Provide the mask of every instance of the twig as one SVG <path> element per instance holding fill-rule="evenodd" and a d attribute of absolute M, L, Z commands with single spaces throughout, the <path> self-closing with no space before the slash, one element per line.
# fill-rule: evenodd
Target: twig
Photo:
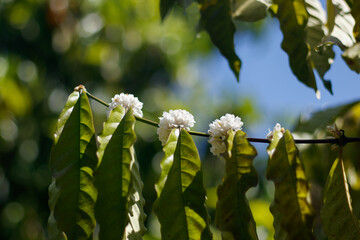
<path fill-rule="evenodd" d="M 344 146 L 346 144 L 352 142 L 360 142 L 360 137 L 347 137 L 343 135 L 339 138 L 317 139 L 294 139 L 295 143 L 300 144 L 335 144 Z M 158 127 L 158 123 L 154 121 L 139 117 L 135 116 L 136 120 L 147 124 L 153 126 Z M 250 137 L 246 139 L 250 142 L 269 143 L 271 142 L 267 139 L 263 138 L 250 138 Z M 109 104 L 102 100 L 96 97 L 88 92 L 86 92 L 87 96 L 100 103 L 109 108 Z M 194 131 L 190 131 L 188 132 L 192 135 L 204 137 L 209 137 L 210 135 L 206 133 Z"/>

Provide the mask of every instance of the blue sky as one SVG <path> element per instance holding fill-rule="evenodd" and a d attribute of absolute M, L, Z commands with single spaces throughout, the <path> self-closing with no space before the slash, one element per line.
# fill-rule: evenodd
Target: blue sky
<path fill-rule="evenodd" d="M 254 129 L 250 129 L 251 133 L 257 135 L 253 137 L 262 137 L 267 133 L 267 129 L 273 127 L 276 122 L 285 119 L 295 119 L 301 114 L 308 114 L 315 111 L 342 104 L 352 101 L 360 99 L 360 79 L 358 74 L 350 70 L 342 58 L 340 49 L 334 45 L 335 55 L 335 60 L 330 69 L 325 76 L 326 79 L 330 79 L 332 83 L 334 95 L 332 95 L 324 88 L 320 79 L 316 75 L 318 87 L 321 93 L 320 100 L 316 98 L 314 90 L 307 87 L 296 79 L 290 68 L 287 54 L 281 48 L 281 44 L 283 37 L 277 19 L 268 18 L 263 34 L 258 39 L 249 33 L 237 34 L 235 41 L 236 51 L 242 62 L 242 66 L 240 74 L 240 83 L 237 83 L 235 78 L 228 65 L 227 61 L 222 57 L 218 51 L 215 53 L 216 57 L 210 59 L 203 64 L 208 69 L 206 79 L 210 79 L 212 92 L 216 93 L 220 89 L 231 89 L 231 93 L 235 95 L 240 100 L 244 97 L 251 97 L 255 102 L 264 117 L 261 123 Z M 290 121 L 283 123 L 287 129 L 292 127 L 292 122 Z"/>

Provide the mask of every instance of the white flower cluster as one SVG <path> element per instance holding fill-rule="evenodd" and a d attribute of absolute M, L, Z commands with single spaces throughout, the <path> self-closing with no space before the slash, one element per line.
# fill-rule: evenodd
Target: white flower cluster
<path fill-rule="evenodd" d="M 159 138 L 162 143 L 162 145 L 165 145 L 169 137 L 170 133 L 172 129 L 178 129 L 177 134 L 179 134 L 179 129 L 191 130 L 189 129 L 194 126 L 195 121 L 193 115 L 188 112 L 189 111 L 179 109 L 177 110 L 171 110 L 168 112 L 163 112 L 163 113 L 162 117 L 159 117 L 160 122 L 159 123 L 159 128 L 157 129 L 157 133 L 159 136 Z"/>
<path fill-rule="evenodd" d="M 272 132 L 269 128 L 269 132 L 266 137 L 269 141 L 273 141 L 272 140 L 274 136 L 275 133 L 278 137 L 279 138 L 281 138 L 285 132 L 285 129 L 281 127 L 282 126 L 278 123 L 277 122 Z"/>
<path fill-rule="evenodd" d="M 210 124 L 209 123 L 209 128 L 210 128 L 208 132 L 210 134 L 210 138 L 208 141 L 211 145 L 210 151 L 215 155 L 219 155 L 225 152 L 226 150 L 225 140 L 230 130 L 235 131 L 241 130 L 244 123 L 240 120 L 242 119 L 238 117 L 236 117 L 232 114 L 225 114 L 227 115 L 221 117 L 219 121 L 219 119 L 217 119 Z"/>
<path fill-rule="evenodd" d="M 125 108 L 131 108 L 133 111 L 134 115 L 138 117 L 142 117 L 143 115 L 142 111 L 143 103 L 139 101 L 139 99 L 132 94 L 126 94 L 122 93 L 120 94 L 116 94 L 111 100 L 113 101 L 109 104 L 109 108 L 108 115 L 109 116 L 110 111 L 120 105 Z"/>

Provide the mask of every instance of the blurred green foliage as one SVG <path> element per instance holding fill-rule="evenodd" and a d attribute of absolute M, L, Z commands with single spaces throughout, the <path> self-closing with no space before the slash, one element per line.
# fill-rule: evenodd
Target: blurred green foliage
<path fill-rule="evenodd" d="M 195 113 L 198 128 L 203 131 L 207 131 L 207 126 L 213 119 L 230 112 L 251 120 L 254 125 L 260 116 L 251 99 L 245 98 L 239 104 L 239 99 L 225 93 L 223 99 L 213 99 L 203 86 L 200 77 L 202 69 L 196 68 L 196 60 L 212 56 L 213 47 L 206 33 L 197 31 L 197 23 L 200 17 L 197 4 L 192 4 L 185 10 L 176 7 L 163 22 L 160 17 L 158 0 L 129 0 L 113 1 L 91 0 L 84 1 L 70 0 L 1 0 L 0 5 L 0 239 L 47 239 L 46 224 L 49 215 L 48 202 L 48 188 L 51 179 L 48 164 L 56 121 L 72 89 L 79 84 L 85 85 L 90 92 L 107 101 L 116 93 L 127 92 L 135 94 L 144 104 L 145 117 L 155 120 L 165 110 L 183 108 Z M 136 146 L 144 185 L 145 209 L 148 216 L 147 225 L 150 233 L 156 233 L 156 219 L 151 215 L 152 204 L 156 197 L 154 185 L 159 176 L 159 162 L 161 158 L 161 144 L 157 140 L 156 129 L 137 122 L 136 128 L 138 139 Z M 211 194 L 220 182 L 223 175 L 223 162 L 205 153 L 208 147 L 206 140 L 196 138 L 204 164 L 206 174 L 205 183 L 209 193 L 208 199 L 210 212 L 213 218 L 215 206 L 209 202 L 216 202 L 216 193 Z M 97 103 L 92 103 L 96 133 L 100 132 L 106 116 L 106 108 Z M 253 206 L 264 206 L 262 199 Z M 262 219 L 265 225 L 269 228 L 269 222 Z M 257 219 L 259 214 L 254 211 L 254 215 Z"/>

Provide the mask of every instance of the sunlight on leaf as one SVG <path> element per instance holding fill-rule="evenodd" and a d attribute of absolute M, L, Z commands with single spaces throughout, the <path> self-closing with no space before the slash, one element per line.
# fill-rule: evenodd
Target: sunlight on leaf
<path fill-rule="evenodd" d="M 321 211 L 321 216 L 323 223 L 324 230 L 329 239 L 344 239 L 351 240 L 360 239 L 360 232 L 359 223 L 352 211 L 351 198 L 349 191 L 346 177 L 344 167 L 343 160 L 338 158 L 334 162 L 329 174 L 327 182 L 325 187 L 324 200 L 324 205 Z"/>
<path fill-rule="evenodd" d="M 49 189 L 49 206 L 51 210 L 49 221 L 49 227 L 50 235 L 56 236 L 65 235 L 67 239 L 87 239 L 91 236 L 95 226 L 94 207 L 97 195 L 93 182 L 93 172 L 97 165 L 96 151 L 95 132 L 93 124 L 93 118 L 88 99 L 85 93 L 74 91 L 69 97 L 67 102 L 60 116 L 55 134 L 55 144 L 51 153 L 50 166 L 53 179 Z"/>
<path fill-rule="evenodd" d="M 265 1 L 253 0 L 233 0 L 231 4 L 232 8 L 232 15 L 234 19 L 242 21 L 251 22 L 257 21 L 262 19 L 266 17 L 267 11 L 270 5 L 270 4 Z"/>
<path fill-rule="evenodd" d="M 136 140 L 134 129 L 135 119 L 131 110 L 127 111 L 121 106 L 117 106 L 115 109 L 111 110 L 109 118 L 104 124 L 102 132 L 98 138 L 100 144 L 97 153 L 100 163 L 94 177 L 96 186 L 98 190 L 98 199 L 96 203 L 95 210 L 96 218 L 100 226 L 99 239 L 108 239 L 121 238 L 124 234 L 125 228 L 129 221 L 128 216 L 128 202 L 129 190 L 131 183 L 131 172 L 130 168 L 131 162 L 135 161 L 133 146 Z"/>
<path fill-rule="evenodd" d="M 352 46 L 344 51 L 342 55 L 343 58 L 346 62 L 350 69 L 358 73 L 360 73 L 360 43 L 357 43 Z"/>
<path fill-rule="evenodd" d="M 159 197 L 154 205 L 154 211 L 160 221 L 161 227 L 161 233 L 162 239 L 172 239 L 176 240 L 189 239 L 212 239 L 211 234 L 209 229 L 208 216 L 205 206 L 205 190 L 203 186 L 203 182 L 201 168 L 201 164 L 197 149 L 190 135 L 186 130 L 181 130 L 174 155 L 173 163 L 168 173 L 166 181 Z"/>

